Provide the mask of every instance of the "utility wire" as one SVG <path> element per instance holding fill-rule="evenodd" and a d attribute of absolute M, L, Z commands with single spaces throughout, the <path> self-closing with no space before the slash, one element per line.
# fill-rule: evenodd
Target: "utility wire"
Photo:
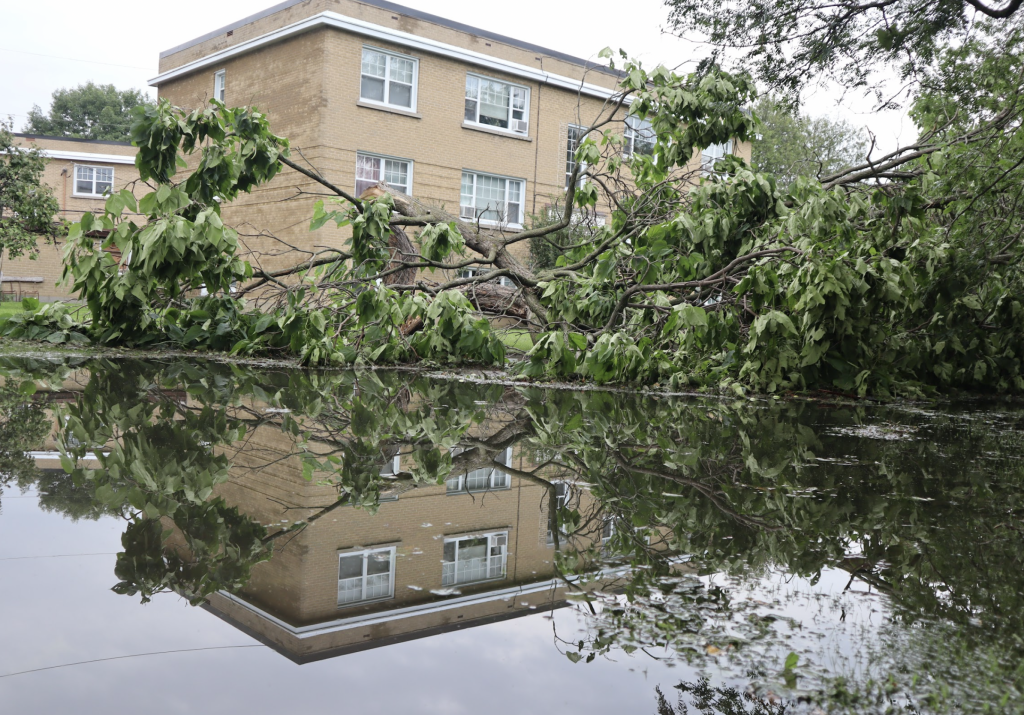
<path fill-rule="evenodd" d="M 33 669 L 0 675 L 0 679 L 26 674 L 93 663 L 158 655 L 180 653 L 230 649 L 253 648 L 265 648 L 264 644 L 252 644 L 248 645 L 242 645 L 196 648 L 153 652 L 102 658 Z"/>
<path fill-rule="evenodd" d="M 82 557 L 83 556 L 104 556 L 117 555 L 118 552 L 104 552 L 102 553 L 65 554 L 55 555 L 42 555 L 32 556 L 10 557 L 4 557 L 0 558 L 0 561 L 17 560 L 26 560 L 46 558 Z"/>
<path fill-rule="evenodd" d="M 43 57 L 58 59 L 75 62 L 82 62 L 102 65 L 155 71 L 152 66 L 146 67 L 126 65 L 116 63 L 112 63 L 76 58 L 39 53 L 21 50 L 17 50 L 6 48 L 0 48 L 0 51 L 24 54 Z"/>

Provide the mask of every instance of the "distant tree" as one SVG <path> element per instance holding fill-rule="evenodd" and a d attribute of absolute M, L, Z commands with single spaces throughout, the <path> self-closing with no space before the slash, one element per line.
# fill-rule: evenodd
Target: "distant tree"
<path fill-rule="evenodd" d="M 27 253 L 34 258 L 38 251 L 36 244 L 41 235 L 54 235 L 57 229 L 53 219 L 59 210 L 59 205 L 52 189 L 41 179 L 47 161 L 40 150 L 16 147 L 9 123 L 0 122 L 0 269 L 4 254 L 13 259 Z"/>
<path fill-rule="evenodd" d="M 859 129 L 844 120 L 835 121 L 824 117 L 811 118 L 794 111 L 789 104 L 771 96 L 764 96 L 756 103 L 755 112 L 764 125 L 760 135 L 753 143 L 752 163 L 762 172 L 774 174 L 780 187 L 788 187 L 798 176 L 825 177 L 861 163 L 865 158 L 867 144 Z"/>
<path fill-rule="evenodd" d="M 24 131 L 28 133 L 98 140 L 129 140 L 130 112 L 134 107 L 151 103 L 144 91 L 135 89 L 119 90 L 112 84 L 100 85 L 89 82 L 72 89 L 59 89 L 53 92 L 51 106 L 47 114 L 37 105 L 32 108 Z"/>
<path fill-rule="evenodd" d="M 694 33 L 707 39 L 718 51 L 726 50 L 769 88 L 792 94 L 810 82 L 833 79 L 848 88 L 871 88 L 882 106 L 891 101 L 880 91 L 885 69 L 895 69 L 907 80 L 933 61 L 945 46 L 957 46 L 970 36 L 977 21 L 987 19 L 1007 27 L 1018 24 L 1023 0 L 881 0 L 873 3 L 860 0 L 809 0 L 800 3 L 789 0 L 738 0 L 726 4 L 716 0 L 664 0 L 670 11 L 669 30 L 679 35 L 692 37 Z"/>

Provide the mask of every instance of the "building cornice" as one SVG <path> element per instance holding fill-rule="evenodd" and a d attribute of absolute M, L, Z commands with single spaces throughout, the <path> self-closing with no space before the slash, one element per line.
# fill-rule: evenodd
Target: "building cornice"
<path fill-rule="evenodd" d="M 162 73 L 149 81 L 150 86 L 158 87 L 162 83 L 220 64 L 229 59 L 321 27 L 330 28 L 394 44 L 406 48 L 449 58 L 492 71 L 606 100 L 617 94 L 617 91 L 470 50 L 331 12 L 326 11 Z"/>
<path fill-rule="evenodd" d="M 45 157 L 50 159 L 65 160 L 98 163 L 107 163 L 131 165 L 135 164 L 135 157 L 123 155 L 65 151 L 41 148 L 40 151 Z"/>

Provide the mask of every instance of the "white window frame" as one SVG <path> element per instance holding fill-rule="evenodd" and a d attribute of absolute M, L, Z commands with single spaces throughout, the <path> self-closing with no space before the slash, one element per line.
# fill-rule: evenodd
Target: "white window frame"
<path fill-rule="evenodd" d="M 213 98 L 223 103 L 225 102 L 226 92 L 226 71 L 222 69 L 214 73 L 214 87 Z"/>
<path fill-rule="evenodd" d="M 338 566 L 339 570 L 338 587 L 338 607 L 340 608 L 386 600 L 393 598 L 394 594 L 396 563 L 396 546 L 380 548 L 374 548 L 358 551 L 346 551 L 338 552 Z M 368 560 L 372 555 L 385 552 L 389 553 L 389 569 L 387 583 L 387 593 L 383 595 L 374 595 L 367 597 L 368 585 Z M 363 561 L 362 576 L 345 579 L 340 578 L 341 558 L 361 556 Z M 358 578 L 361 579 L 360 588 L 360 598 L 342 601 L 342 585 Z"/>
<path fill-rule="evenodd" d="M 530 88 L 526 86 L 484 75 L 468 72 L 466 76 L 466 85 L 464 99 L 464 110 L 463 121 L 464 125 L 484 128 L 488 130 L 507 133 L 516 136 L 529 136 L 530 112 Z M 508 127 L 502 127 L 480 121 L 480 82 L 492 82 L 507 86 L 509 90 L 509 102 L 508 115 L 506 119 Z M 515 106 L 516 89 L 520 92 L 524 100 L 524 106 L 518 110 Z M 470 95 L 470 85 L 475 82 L 475 96 Z M 469 118 L 470 111 L 469 102 L 475 103 L 472 113 L 473 119 Z M 517 130 L 515 122 L 523 122 Z M 520 118 L 515 116 L 517 112 L 522 114 Z"/>
<path fill-rule="evenodd" d="M 359 176 L 360 162 L 360 158 L 375 159 L 380 161 L 379 172 L 379 176 L 378 183 L 383 180 L 386 174 L 386 162 L 390 161 L 395 162 L 401 162 L 406 164 L 407 174 L 407 189 L 406 194 L 411 196 L 413 189 L 413 174 L 414 164 L 413 160 L 404 158 L 385 155 L 370 152 L 358 151 L 356 158 L 356 165 L 355 184 L 357 197 L 361 192 L 358 187 L 361 180 Z"/>
<path fill-rule="evenodd" d="M 401 456 L 400 453 L 394 456 L 391 461 L 387 463 L 381 468 L 380 473 L 381 476 L 393 476 L 399 474 L 401 471 Z"/>
<path fill-rule="evenodd" d="M 359 101 L 363 103 L 414 113 L 417 111 L 418 92 L 418 80 L 419 58 L 370 45 L 363 45 L 360 52 Z M 362 67 L 363 51 L 375 52 L 385 55 L 386 59 L 384 82 L 384 101 L 363 97 L 362 92 L 362 80 L 363 76 Z M 411 89 L 411 107 L 389 102 L 392 81 L 391 76 L 391 63 L 393 58 L 411 61 L 413 66 Z M 383 79 L 373 75 L 373 79 Z"/>
<path fill-rule="evenodd" d="M 652 125 L 649 119 L 642 119 L 637 115 L 629 114 L 624 120 L 625 129 L 623 135 L 624 140 L 623 155 L 626 159 L 634 156 L 637 136 L 638 132 L 650 132 L 650 136 L 651 152 L 639 152 L 644 155 L 649 155 L 653 154 L 653 148 L 655 141 Z"/>
<path fill-rule="evenodd" d="M 566 152 L 565 189 L 569 190 L 569 180 L 576 163 L 575 154 L 583 140 L 585 139 L 589 132 L 589 128 L 574 124 L 569 124 L 567 128 L 566 141 Z M 581 175 L 578 181 L 578 186 L 583 186 L 586 181 L 586 176 L 582 173 L 588 168 L 584 161 L 581 166 Z M 579 132 L 575 142 L 572 141 L 574 131 Z"/>
<path fill-rule="evenodd" d="M 733 154 L 733 142 L 731 139 L 726 142 L 709 146 L 702 150 L 701 155 L 701 172 L 706 176 L 712 175 L 716 173 L 715 168 L 716 164 L 725 157 Z"/>
<path fill-rule="evenodd" d="M 95 189 L 97 183 L 96 176 L 96 170 L 104 170 L 110 172 L 110 188 L 109 193 L 112 195 L 115 183 L 115 177 L 114 168 L 106 166 L 87 164 L 74 164 L 74 178 L 72 194 L 73 197 L 91 198 L 104 198 L 110 194 L 97 193 Z M 80 192 L 78 186 L 80 169 L 88 169 L 92 171 L 92 178 L 89 180 L 93 188 L 91 192 Z"/>
<path fill-rule="evenodd" d="M 462 184 L 465 182 L 460 181 L 460 216 L 463 220 L 476 224 L 478 219 L 468 215 L 472 212 L 477 218 L 483 213 L 491 209 L 477 206 L 478 189 L 480 177 L 505 180 L 506 182 L 504 199 L 496 209 L 500 217 L 505 212 L 505 217 L 499 220 L 479 218 L 480 226 L 498 226 L 516 229 L 522 229 L 525 211 L 526 181 L 523 179 L 467 169 L 462 170 L 463 181 L 466 175 L 473 176 L 473 184 L 472 205 L 463 204 Z M 509 203 L 512 182 L 518 182 L 520 186 L 518 217 L 516 221 L 508 221 L 506 209 Z"/>
<path fill-rule="evenodd" d="M 460 270 L 458 273 L 458 278 L 466 278 L 485 275 L 492 271 L 489 269 L 478 267 L 468 267 Z M 497 280 L 498 285 L 505 287 L 515 287 L 515 283 L 508 276 L 502 275 Z"/>
<path fill-rule="evenodd" d="M 447 586 L 452 586 L 460 584 L 473 584 L 504 579 L 507 573 L 508 539 L 508 531 L 491 532 L 458 536 L 444 539 L 444 544 L 455 543 L 454 560 L 450 562 L 442 560 L 442 585 Z M 478 539 L 487 537 L 487 555 L 481 559 L 474 559 L 466 561 L 483 560 L 484 564 L 476 564 L 477 572 L 481 566 L 487 574 L 482 578 L 460 578 L 460 573 L 458 568 L 459 558 L 459 542 Z M 491 553 L 495 548 L 499 549 L 499 554 L 495 555 Z"/>
<path fill-rule="evenodd" d="M 511 475 L 497 467 L 488 466 L 457 475 L 451 476 L 445 480 L 446 494 L 450 496 L 483 492 L 507 490 L 511 488 Z M 512 458 L 512 450 L 510 446 L 494 460 L 497 465 L 510 466 Z M 480 487 L 466 487 L 471 478 L 485 478 L 488 486 Z M 461 447 L 451 451 L 453 457 L 461 452 Z"/>

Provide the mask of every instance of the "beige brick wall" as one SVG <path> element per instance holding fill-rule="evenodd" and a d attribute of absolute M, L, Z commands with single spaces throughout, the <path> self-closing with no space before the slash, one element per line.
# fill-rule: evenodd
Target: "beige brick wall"
<path fill-rule="evenodd" d="M 105 202 L 105 198 L 77 196 L 75 190 L 75 166 L 79 164 L 101 167 L 112 168 L 114 173 L 114 191 L 130 188 L 138 198 L 148 191 L 146 186 L 138 182 L 139 175 L 135 165 L 88 159 L 66 159 L 50 158 L 44 171 L 43 182 L 51 186 L 60 206 L 58 217 L 70 223 L 79 221 L 85 212 L 102 214 Z M 26 256 L 12 260 L 5 254 L 3 266 L 4 289 L 8 290 L 12 287 L 19 291 L 37 293 L 42 300 L 66 299 L 73 297 L 64 287 L 58 285 L 63 271 L 62 253 L 66 243 L 61 239 L 54 243 L 39 241 L 39 255 L 33 260 Z M 79 141 L 56 138 L 20 136 L 15 138 L 20 145 L 58 152 L 116 155 L 134 157 L 137 149 L 127 143 Z M 8 282 L 9 278 L 41 278 L 42 282 Z"/>
<path fill-rule="evenodd" d="M 413 196 L 458 212 L 462 170 L 467 169 L 525 180 L 524 213 L 538 215 L 564 190 L 567 125 L 589 125 L 601 112 L 603 101 L 574 92 L 475 67 L 464 62 L 330 28 L 320 28 L 161 84 L 159 94 L 180 106 L 198 107 L 212 95 L 215 71 L 225 69 L 227 104 L 254 104 L 266 112 L 274 131 L 290 139 L 294 160 L 307 160 L 335 184 L 354 193 L 357 153 L 363 152 L 410 160 L 413 168 Z M 273 270 L 293 265 L 320 247 L 342 248 L 348 233 L 329 224 L 313 235 L 307 228 L 317 196 L 301 195 L 300 191 L 322 193 L 321 187 L 288 169 L 267 185 L 225 207 L 225 221 L 238 228 L 257 265 Z M 528 138 L 500 135 L 463 126 L 465 77 L 468 71 L 526 86 L 530 89 L 530 126 Z M 412 56 L 419 61 L 416 112 L 395 112 L 364 105 L 359 96 L 361 50 L 366 45 Z M 311 0 L 233 31 L 233 36 L 212 39 L 163 60 L 165 70 L 327 9 L 387 25 L 391 14 L 354 1 Z M 534 55 L 496 42 L 482 49 L 483 39 L 401 15 L 402 30 L 527 64 Z M 555 68 L 545 58 L 545 69 L 583 78 L 584 68 L 561 61 Z M 510 249 L 519 259 L 528 260 L 529 242 L 521 242 Z M 290 245 L 308 253 L 287 252 Z M 749 156 L 749 145 L 738 149 Z M 609 87 L 613 78 L 601 75 Z M 587 81 L 596 81 L 592 71 Z"/>

